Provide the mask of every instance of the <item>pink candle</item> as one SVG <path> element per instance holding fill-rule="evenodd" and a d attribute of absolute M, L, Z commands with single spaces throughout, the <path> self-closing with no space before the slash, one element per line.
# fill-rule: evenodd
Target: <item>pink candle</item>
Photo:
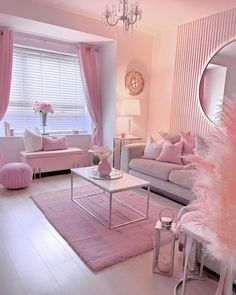
<path fill-rule="evenodd" d="M 10 129 L 10 136 L 14 136 L 15 134 L 14 129 Z"/>
<path fill-rule="evenodd" d="M 158 265 L 159 271 L 165 273 L 169 273 L 170 271 L 170 260 L 165 256 L 161 257 L 160 257 L 158 261 Z"/>
<path fill-rule="evenodd" d="M 122 132 L 121 134 L 121 138 L 125 138 L 125 134 L 126 136 L 125 132 Z"/>

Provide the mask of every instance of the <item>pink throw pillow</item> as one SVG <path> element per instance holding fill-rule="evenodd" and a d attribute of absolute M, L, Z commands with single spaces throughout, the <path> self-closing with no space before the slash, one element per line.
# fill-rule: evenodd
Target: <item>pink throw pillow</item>
<path fill-rule="evenodd" d="M 64 136 L 60 137 L 50 137 L 44 136 L 43 139 L 43 149 L 46 151 L 56 150 L 67 149 L 68 147 L 68 143 L 67 145 L 66 138 Z"/>
<path fill-rule="evenodd" d="M 168 140 L 172 143 L 174 144 L 180 141 L 181 137 L 180 134 L 169 133 L 161 131 L 159 131 L 159 135 L 160 135 L 162 139 Z"/>
<path fill-rule="evenodd" d="M 190 135 L 191 134 L 187 133 L 181 132 L 181 140 L 180 140 L 183 144 L 183 154 L 185 155 L 189 154 L 193 154 L 193 150 L 195 147 L 195 137 Z"/>
<path fill-rule="evenodd" d="M 161 153 L 160 153 L 159 157 L 156 158 L 156 160 L 164 162 L 176 163 L 177 164 L 182 164 L 181 156 L 182 154 L 183 147 L 183 143 L 181 142 L 175 143 L 177 144 L 172 144 L 169 140 L 165 140 L 164 144 L 163 144 Z"/>

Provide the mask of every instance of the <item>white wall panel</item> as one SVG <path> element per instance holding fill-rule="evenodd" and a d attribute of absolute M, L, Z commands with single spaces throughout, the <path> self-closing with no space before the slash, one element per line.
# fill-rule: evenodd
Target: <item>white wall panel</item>
<path fill-rule="evenodd" d="M 200 106 L 198 94 L 199 81 L 202 73 L 206 65 L 216 51 L 228 42 L 236 38 L 236 9 L 232 9 L 227 11 L 204 18 L 198 20 L 181 26 L 178 29 L 176 55 L 173 89 L 171 114 L 170 131 L 173 132 L 185 131 L 205 135 L 215 127 L 207 118 L 204 114 Z"/>

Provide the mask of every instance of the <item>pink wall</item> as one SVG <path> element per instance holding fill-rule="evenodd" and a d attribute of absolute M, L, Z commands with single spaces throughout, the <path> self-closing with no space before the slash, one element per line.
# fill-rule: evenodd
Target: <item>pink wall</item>
<path fill-rule="evenodd" d="M 130 34 L 128 39 L 125 37 L 118 42 L 117 47 L 117 78 L 116 93 L 117 97 L 117 115 L 119 114 L 118 105 L 120 100 L 130 98 L 140 99 L 141 111 L 141 116 L 135 117 L 133 119 L 132 125 L 133 133 L 145 139 L 147 134 L 148 118 L 148 111 L 150 92 L 151 69 L 152 55 L 152 37 L 148 35 L 144 34 L 136 34 L 137 32 L 133 33 L 135 34 Z M 126 73 L 131 70 L 136 70 L 143 74 L 144 82 L 144 89 L 139 95 L 135 96 L 131 96 L 127 91 L 125 87 L 125 77 Z M 128 133 L 128 122 L 127 118 L 117 116 L 116 121 L 116 134 L 120 135 L 120 133 L 124 131 L 124 132 Z"/>
<path fill-rule="evenodd" d="M 176 47 L 177 28 L 173 28 L 173 30 L 164 31 L 161 33 L 155 36 L 153 43 L 151 79 L 151 89 L 149 105 L 149 116 L 148 133 L 152 135 L 154 138 L 158 138 L 158 131 L 168 131 L 169 129 L 171 111 L 172 93 L 173 82 L 174 72 L 174 67 Z"/>

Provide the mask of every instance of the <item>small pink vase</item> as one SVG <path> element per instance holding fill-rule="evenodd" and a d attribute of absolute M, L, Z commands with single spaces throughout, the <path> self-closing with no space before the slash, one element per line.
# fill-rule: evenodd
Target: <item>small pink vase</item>
<path fill-rule="evenodd" d="M 109 163 L 107 158 L 102 158 L 99 163 L 98 166 L 97 171 L 98 169 L 99 174 L 103 177 L 107 176 L 109 175 L 111 171 L 111 167 L 110 163 Z"/>

